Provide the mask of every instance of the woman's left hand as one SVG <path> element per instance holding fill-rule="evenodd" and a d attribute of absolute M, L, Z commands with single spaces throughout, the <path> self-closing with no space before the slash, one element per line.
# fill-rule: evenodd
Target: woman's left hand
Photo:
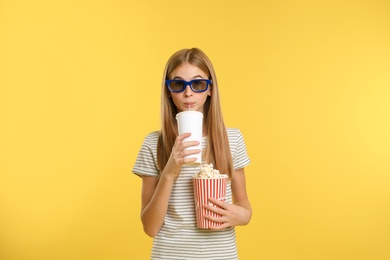
<path fill-rule="evenodd" d="M 209 202 L 216 205 L 220 207 L 220 208 L 209 205 L 203 206 L 207 209 L 220 215 L 219 217 L 205 216 L 209 220 L 222 223 L 220 226 L 212 227 L 212 229 L 217 230 L 224 229 L 224 228 L 248 224 L 251 218 L 252 214 L 252 210 L 246 191 L 246 186 L 245 173 L 243 168 L 234 171 L 234 176 L 231 181 L 232 196 L 234 204 L 230 204 L 216 199 L 209 198 Z"/>
<path fill-rule="evenodd" d="M 223 201 L 217 199 L 209 198 L 209 202 L 220 207 L 217 207 L 210 205 L 203 206 L 208 210 L 209 210 L 222 216 L 214 217 L 207 215 L 204 217 L 212 221 L 222 223 L 222 225 L 210 228 L 214 230 L 219 230 L 234 226 L 245 225 L 248 223 L 251 217 L 251 211 L 245 208 L 238 205 L 232 204 L 227 203 Z"/>

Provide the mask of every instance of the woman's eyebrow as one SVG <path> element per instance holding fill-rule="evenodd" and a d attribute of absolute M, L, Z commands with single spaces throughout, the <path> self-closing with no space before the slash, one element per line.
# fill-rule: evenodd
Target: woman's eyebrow
<path fill-rule="evenodd" d="M 177 76 L 172 79 L 174 80 L 183 80 L 183 78 L 179 76 Z M 201 78 L 202 79 L 204 78 L 200 75 L 195 75 L 197 76 L 192 77 L 192 79 Z"/>
<path fill-rule="evenodd" d="M 193 79 L 198 78 L 204 79 L 203 78 L 201 75 L 196 75 L 198 76 L 194 76 Z"/>

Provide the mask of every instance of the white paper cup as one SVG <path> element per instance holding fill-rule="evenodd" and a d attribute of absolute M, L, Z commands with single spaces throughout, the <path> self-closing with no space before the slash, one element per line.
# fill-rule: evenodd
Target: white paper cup
<path fill-rule="evenodd" d="M 186 150 L 197 149 L 201 149 L 202 137 L 202 133 L 203 113 L 196 111 L 184 111 L 177 114 L 176 117 L 178 124 L 178 129 L 179 135 L 187 132 L 192 133 L 190 137 L 184 139 L 183 141 L 198 141 L 200 145 L 186 148 Z M 189 155 L 185 158 L 190 158 L 197 157 L 196 161 L 188 164 L 193 164 L 197 165 L 201 164 L 202 153 L 198 153 L 200 154 Z"/>
<path fill-rule="evenodd" d="M 203 229 L 208 229 L 213 226 L 218 226 L 222 225 L 222 222 L 216 222 L 209 220 L 204 217 L 206 215 L 217 217 L 222 216 L 209 210 L 204 208 L 203 205 L 209 204 L 209 198 L 214 198 L 222 201 L 226 201 L 226 197 L 227 175 L 226 177 L 220 178 L 211 179 L 193 178 L 194 195 L 196 211 L 197 227 Z M 213 205 L 214 207 L 218 207 L 217 205 Z"/>

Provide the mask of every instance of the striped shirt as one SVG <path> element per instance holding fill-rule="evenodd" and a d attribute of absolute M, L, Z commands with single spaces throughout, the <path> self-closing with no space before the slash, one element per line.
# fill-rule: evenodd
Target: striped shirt
<path fill-rule="evenodd" d="M 200 229 L 196 227 L 195 207 L 192 182 L 192 175 L 200 170 L 200 166 L 183 165 L 180 173 L 173 186 L 166 215 L 162 226 L 159 232 L 153 241 L 151 259 L 222 259 L 220 260 L 238 259 L 238 255 L 236 245 L 236 238 L 234 226 L 223 230 L 215 231 Z M 149 134 L 145 138 L 138 155 L 132 172 L 139 176 L 144 176 L 159 177 L 159 172 L 157 165 L 157 147 L 159 132 L 156 131 Z M 227 128 L 227 132 L 233 161 L 233 165 L 235 170 L 243 168 L 250 163 L 243 137 L 239 129 Z M 230 180 L 227 185 L 226 198 L 226 203 L 232 203 L 232 196 Z M 202 149 L 205 149 L 206 143 L 206 137 L 202 137 Z"/>

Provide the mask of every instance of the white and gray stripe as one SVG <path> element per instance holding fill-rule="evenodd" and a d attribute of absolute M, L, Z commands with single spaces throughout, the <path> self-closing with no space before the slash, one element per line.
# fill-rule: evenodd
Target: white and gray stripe
<path fill-rule="evenodd" d="M 158 235 L 154 238 L 151 259 L 221 259 L 225 260 L 232 259 L 238 259 L 236 244 L 236 239 L 234 227 L 219 231 L 204 230 L 196 228 L 195 206 L 194 201 L 192 181 L 192 175 L 201 168 L 198 166 L 190 166 L 184 165 L 172 189 L 166 217 Z M 157 131 L 149 134 L 144 140 L 133 168 L 133 173 L 142 176 L 147 176 L 158 177 L 159 173 L 157 166 L 157 151 L 156 151 L 159 133 Z M 228 128 L 227 132 L 235 170 L 243 168 L 250 163 L 243 137 L 241 133 L 238 129 Z M 232 203 L 232 196 L 230 182 L 228 182 L 226 201 L 228 203 Z M 205 149 L 206 143 L 206 138 L 202 139 L 202 149 Z"/>

